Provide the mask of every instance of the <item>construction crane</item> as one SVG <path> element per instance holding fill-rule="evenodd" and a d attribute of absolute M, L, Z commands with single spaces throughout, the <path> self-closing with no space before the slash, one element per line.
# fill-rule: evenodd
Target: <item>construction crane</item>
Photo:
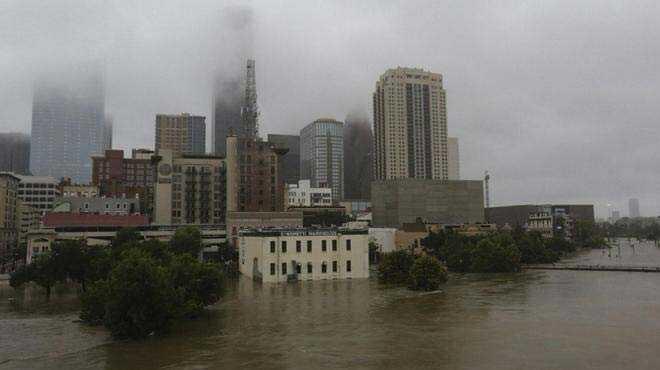
<path fill-rule="evenodd" d="M 488 171 L 486 170 L 484 174 L 484 178 L 485 198 L 485 206 L 486 208 L 490 208 L 490 196 L 489 185 L 490 175 Z"/>

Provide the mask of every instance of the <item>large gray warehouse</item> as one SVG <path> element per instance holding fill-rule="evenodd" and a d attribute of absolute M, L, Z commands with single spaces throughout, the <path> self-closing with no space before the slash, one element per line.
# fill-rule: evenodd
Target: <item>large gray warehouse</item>
<path fill-rule="evenodd" d="M 373 223 L 374 227 L 401 227 L 403 223 L 409 223 L 414 222 L 419 218 L 426 222 L 446 224 L 469 223 L 484 222 L 484 209 L 483 186 L 482 181 L 466 180 L 398 179 L 390 180 L 376 181 L 372 183 L 372 201 Z"/>

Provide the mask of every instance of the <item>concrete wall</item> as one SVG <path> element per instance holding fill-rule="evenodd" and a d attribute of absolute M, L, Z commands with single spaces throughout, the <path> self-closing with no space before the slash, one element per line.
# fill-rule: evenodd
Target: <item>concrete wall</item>
<path fill-rule="evenodd" d="M 413 223 L 419 217 L 428 222 L 445 224 L 474 223 L 484 221 L 484 212 L 483 185 L 482 181 L 473 181 L 463 180 L 459 181 L 445 180 L 415 179 L 399 179 L 393 180 L 376 181 L 372 183 L 372 201 L 373 227 L 401 227 L 403 223 Z"/>

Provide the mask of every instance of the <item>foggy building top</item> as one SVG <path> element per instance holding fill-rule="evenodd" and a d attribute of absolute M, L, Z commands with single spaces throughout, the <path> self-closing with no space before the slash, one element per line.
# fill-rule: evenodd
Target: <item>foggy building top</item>
<path fill-rule="evenodd" d="M 91 173 L 91 156 L 102 152 L 104 141 L 105 96 L 102 69 L 96 64 L 91 64 L 49 75 L 37 81 L 34 89 L 32 113 L 30 167 L 32 174 L 40 176 L 51 176 L 57 178 L 70 177 L 75 183 L 86 183 L 90 181 Z"/>

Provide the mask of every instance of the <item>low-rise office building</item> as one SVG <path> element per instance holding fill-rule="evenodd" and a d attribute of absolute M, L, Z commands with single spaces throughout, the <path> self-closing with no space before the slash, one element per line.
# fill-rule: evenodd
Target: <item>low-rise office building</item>
<path fill-rule="evenodd" d="M 240 233 L 239 250 L 239 270 L 242 274 L 259 281 L 273 283 L 301 280 L 319 280 L 365 278 L 369 278 L 369 238 L 367 230 L 326 229 L 305 229 L 265 229 L 244 231 Z"/>
<path fill-rule="evenodd" d="M 44 176 L 34 176 L 16 175 L 20 179 L 18 191 L 18 196 L 23 203 L 36 209 L 43 213 L 51 210 L 56 199 L 60 196 L 59 183 L 54 177 Z"/>
<path fill-rule="evenodd" d="M 332 188 L 315 188 L 311 187 L 310 180 L 301 180 L 296 184 L 287 184 L 286 189 L 285 198 L 286 207 L 306 207 L 329 206 L 333 205 L 332 192 Z"/>
<path fill-rule="evenodd" d="M 52 212 L 101 214 L 112 215 L 126 215 L 140 213 L 140 202 L 139 198 L 125 198 L 103 197 L 62 197 L 57 200 Z"/>

